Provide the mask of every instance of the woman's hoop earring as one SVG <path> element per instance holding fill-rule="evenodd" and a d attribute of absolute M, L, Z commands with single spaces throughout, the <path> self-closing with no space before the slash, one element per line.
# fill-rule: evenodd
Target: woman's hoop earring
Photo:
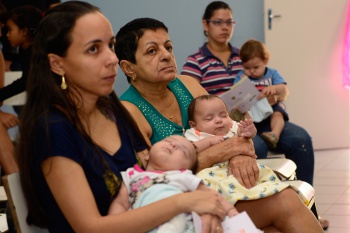
<path fill-rule="evenodd" d="M 61 89 L 63 90 L 67 89 L 67 84 L 66 84 L 64 75 L 62 75 Z"/>

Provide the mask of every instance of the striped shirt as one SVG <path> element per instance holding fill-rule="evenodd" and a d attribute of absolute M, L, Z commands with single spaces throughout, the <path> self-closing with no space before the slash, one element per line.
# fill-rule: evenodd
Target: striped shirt
<path fill-rule="evenodd" d="M 242 63 L 239 56 L 239 49 L 234 47 L 229 43 L 232 52 L 228 62 L 228 67 L 226 67 L 222 61 L 211 53 L 207 46 L 206 42 L 202 47 L 198 49 L 195 53 L 189 56 L 186 61 L 180 74 L 191 76 L 199 80 L 202 86 L 206 89 L 209 94 L 213 94 L 218 95 L 229 90 L 233 84 L 236 76 L 238 72 L 242 70 Z"/>

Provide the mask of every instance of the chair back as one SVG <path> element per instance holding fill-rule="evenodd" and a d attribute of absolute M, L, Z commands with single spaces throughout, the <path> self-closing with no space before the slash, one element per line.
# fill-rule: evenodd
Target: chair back
<path fill-rule="evenodd" d="M 49 233 L 48 229 L 44 229 L 33 225 L 29 225 L 26 220 L 28 214 L 28 210 L 26 204 L 22 188 L 20 182 L 20 178 L 19 173 L 15 173 L 7 175 L 2 177 L 4 187 L 7 195 L 8 203 L 13 219 L 16 230 L 17 233 Z"/>

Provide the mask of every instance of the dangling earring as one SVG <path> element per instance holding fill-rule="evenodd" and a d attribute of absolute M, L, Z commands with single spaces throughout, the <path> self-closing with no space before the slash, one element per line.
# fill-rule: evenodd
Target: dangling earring
<path fill-rule="evenodd" d="M 132 79 L 135 83 L 136 82 L 136 78 L 134 77 L 132 77 Z"/>
<path fill-rule="evenodd" d="M 62 79 L 61 88 L 63 90 L 67 89 L 67 84 L 66 84 L 64 75 L 62 75 Z"/>

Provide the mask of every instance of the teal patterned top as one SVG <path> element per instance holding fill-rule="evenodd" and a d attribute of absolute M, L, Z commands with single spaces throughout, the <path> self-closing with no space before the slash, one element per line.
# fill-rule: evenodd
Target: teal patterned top
<path fill-rule="evenodd" d="M 182 116 L 182 126 L 175 123 L 171 121 L 166 118 L 154 107 L 147 100 L 143 98 L 140 94 L 132 85 L 121 95 L 120 100 L 127 101 L 137 106 L 144 116 L 150 125 L 152 129 L 152 135 L 150 139 L 152 145 L 157 142 L 171 135 L 183 135 L 185 130 L 190 128 L 188 121 L 188 116 L 187 109 L 192 100 L 194 99 L 192 95 L 182 82 L 177 78 L 176 78 L 168 84 L 168 88 L 173 92 L 179 104 Z"/>

